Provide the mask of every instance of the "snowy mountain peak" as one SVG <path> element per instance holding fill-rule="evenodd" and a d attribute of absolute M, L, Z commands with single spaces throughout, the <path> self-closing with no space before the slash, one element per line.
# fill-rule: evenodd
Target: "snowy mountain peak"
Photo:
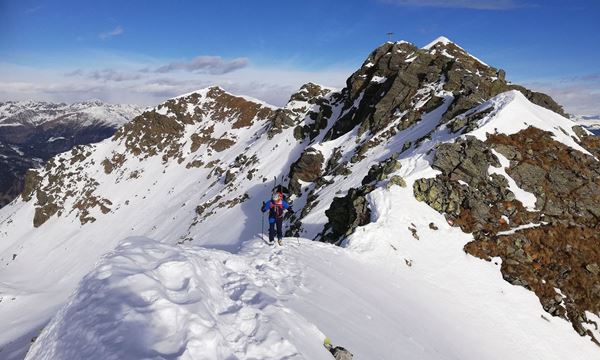
<path fill-rule="evenodd" d="M 439 52 L 443 55 L 456 60 L 465 59 L 472 59 L 478 62 L 484 66 L 490 66 L 478 58 L 469 53 L 461 47 L 444 36 L 439 37 L 422 48 L 424 50 L 426 50 L 430 53 L 435 54 Z"/>
<path fill-rule="evenodd" d="M 107 105 L 106 103 L 99 99 L 97 99 L 93 98 L 95 99 L 90 99 L 83 101 L 74 103 L 74 105 L 87 106 L 102 106 Z"/>
<path fill-rule="evenodd" d="M 261 100 L 248 96 L 244 95 L 234 94 L 217 85 L 207 87 L 180 95 L 177 96 L 169 100 L 187 99 L 196 98 L 198 99 L 211 100 L 213 101 L 223 97 L 232 98 L 239 98 L 258 105 L 270 108 L 274 110 L 278 108 L 278 107 L 267 103 Z"/>
<path fill-rule="evenodd" d="M 396 41 L 388 41 L 384 44 L 390 44 L 394 45 L 394 44 L 398 45 L 407 44 L 405 45 L 410 45 L 414 46 L 414 44 L 408 41 L 404 40 L 400 40 Z"/>
<path fill-rule="evenodd" d="M 188 97 L 192 95 L 196 94 L 202 97 L 206 97 L 208 93 L 211 93 L 226 92 L 223 88 L 217 85 L 212 85 L 207 87 L 196 90 L 176 96 L 170 99 L 171 100 Z"/>
<path fill-rule="evenodd" d="M 457 46 L 456 44 L 446 37 L 444 36 L 440 36 L 423 47 L 422 48 L 422 49 L 429 50 L 438 44 L 445 45 L 452 44 Z"/>

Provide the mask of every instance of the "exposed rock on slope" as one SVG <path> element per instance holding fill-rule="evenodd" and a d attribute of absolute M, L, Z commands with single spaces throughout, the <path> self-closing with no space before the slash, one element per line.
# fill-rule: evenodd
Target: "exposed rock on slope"
<path fill-rule="evenodd" d="M 311 148 L 304 151 L 299 159 L 291 165 L 289 176 L 290 180 L 288 185 L 291 192 L 297 195 L 301 195 L 300 190 L 301 186 L 299 181 L 308 182 L 315 182 L 321 175 L 324 158 L 320 152 Z"/>
<path fill-rule="evenodd" d="M 450 107 L 444 115 L 444 119 L 448 120 L 470 109 L 495 95 L 513 89 L 521 91 L 530 101 L 562 114 L 563 109 L 547 95 L 530 91 L 523 87 L 509 84 L 505 79 L 503 70 L 498 70 L 483 63 L 452 42 L 439 39 L 421 50 L 408 42 L 387 43 L 372 52 L 359 70 L 348 79 L 346 88 L 342 92 L 345 112 L 328 133 L 327 138 L 334 139 L 350 131 L 357 125 L 361 124 L 359 132 L 368 130 L 374 133 L 381 130 L 395 118 L 401 117 L 403 121 L 398 126 L 399 130 L 407 128 L 420 119 L 422 115 L 442 105 L 444 95 L 451 95 L 454 99 Z M 442 84 L 440 91 L 434 97 L 427 84 Z"/>
<path fill-rule="evenodd" d="M 502 272 L 507 281 L 535 291 L 547 312 L 570 320 L 578 334 L 594 336 L 583 325 L 591 321 L 586 316 L 586 311 L 596 314 L 600 311 L 600 279 L 595 272 L 600 256 L 600 162 L 589 154 L 585 154 L 553 139 L 553 133 L 530 127 L 512 135 L 490 134 L 485 142 L 469 137 L 451 144 L 442 144 L 436 150 L 432 167 L 442 172 L 434 178 L 417 180 L 414 184 L 415 196 L 447 216 L 449 222 L 473 234 L 475 240 L 464 247 L 466 252 L 488 260 L 497 257 L 502 258 Z M 502 167 L 520 189 L 535 195 L 534 208 L 527 209 L 511 190 L 506 176 L 487 170 Z M 505 157 L 502 165 L 497 156 Z"/>

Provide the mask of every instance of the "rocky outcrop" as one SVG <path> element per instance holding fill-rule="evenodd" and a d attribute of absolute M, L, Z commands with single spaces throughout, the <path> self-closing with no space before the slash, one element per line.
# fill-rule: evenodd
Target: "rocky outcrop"
<path fill-rule="evenodd" d="M 352 233 L 359 226 L 364 226 L 370 222 L 370 210 L 365 195 L 373 189 L 371 188 L 362 188 L 358 189 L 352 188 L 348 192 L 344 197 L 335 197 L 329 208 L 325 213 L 329 221 L 321 237 L 321 241 L 336 244 L 340 244 L 343 239 Z"/>
<path fill-rule="evenodd" d="M 512 135 L 490 135 L 485 143 L 473 138 L 462 139 L 452 144 L 443 144 L 436 150 L 432 166 L 443 173 L 434 178 L 417 180 L 414 184 L 415 198 L 425 202 L 447 217 L 449 223 L 473 234 L 474 240 L 465 246 L 465 252 L 489 260 L 497 256 L 503 260 L 501 270 L 505 279 L 513 284 L 523 286 L 535 292 L 545 310 L 551 314 L 568 319 L 579 334 L 594 336 L 581 325 L 589 322 L 584 312 L 598 313 L 600 309 L 600 279 L 594 273 L 600 260 L 600 251 L 597 245 L 600 241 L 600 163 L 590 156 L 555 141 L 550 133 L 534 128 L 529 128 Z M 499 163 L 492 149 L 511 160 L 506 172 L 520 188 L 536 195 L 536 211 L 527 210 L 508 188 L 507 179 L 500 175 L 488 173 L 489 166 L 498 167 Z M 594 152 L 593 145 L 595 141 L 590 141 L 589 151 Z M 528 225 L 521 229 L 514 229 L 523 225 Z M 581 145 L 586 146 L 584 138 Z"/>
<path fill-rule="evenodd" d="M 508 180 L 501 175 L 488 173 L 489 166 L 500 167 L 498 159 L 491 151 L 488 145 L 472 136 L 465 139 L 460 139 L 453 143 L 441 144 L 436 151 L 432 165 L 434 169 L 440 170 L 442 174 L 432 178 L 416 180 L 413 186 L 414 193 L 417 200 L 424 201 L 438 211 L 446 214 L 452 221 L 456 221 L 464 231 L 485 233 L 489 232 L 491 223 L 505 230 L 509 227 L 503 219 L 512 217 L 515 223 L 525 223 L 529 218 L 523 218 L 518 210 L 523 209 L 522 203 L 515 201 L 515 196 L 508 188 Z"/>
<path fill-rule="evenodd" d="M 164 162 L 170 159 L 177 159 L 179 163 L 183 161 L 182 147 L 184 143 L 180 141 L 183 136 L 185 125 L 200 124 L 206 119 L 210 119 L 213 123 L 204 127 L 197 133 L 191 134 L 192 151 L 196 151 L 200 145 L 207 144 L 212 151 L 220 152 L 234 144 L 236 139 L 227 137 L 227 134 L 213 137 L 214 123 L 223 122 L 230 122 L 232 130 L 249 127 L 254 123 L 255 119 L 263 119 L 277 116 L 275 110 L 263 104 L 230 94 L 216 86 L 192 94 L 168 100 L 153 110 L 147 111 L 124 126 L 115 134 L 114 139 L 118 141 L 124 141 L 127 149 L 135 155 L 144 158 L 154 156 L 162 152 Z"/>
<path fill-rule="evenodd" d="M 267 133 L 270 139 L 277 134 L 280 134 L 285 129 L 291 127 L 295 125 L 295 119 L 292 113 L 284 109 L 279 109 L 275 111 L 273 118 L 272 116 L 271 125 Z"/>
<path fill-rule="evenodd" d="M 315 182 L 322 174 L 322 170 L 324 159 L 323 155 L 318 151 L 312 148 L 309 148 L 303 152 L 298 160 L 291 165 L 289 176 L 290 179 L 289 184 L 289 189 L 292 194 L 300 195 L 301 186 L 300 181 L 307 182 Z"/>
<path fill-rule="evenodd" d="M 96 180 L 82 174 L 79 170 L 92 164 L 89 160 L 91 148 L 83 146 L 79 146 L 71 150 L 69 154 L 62 154 L 54 158 L 50 159 L 43 170 L 30 171 L 27 175 L 25 188 L 22 194 L 23 200 L 28 201 L 33 199 L 35 208 L 33 223 L 34 227 L 40 227 L 51 217 L 55 215 L 59 216 L 64 212 L 74 211 L 82 224 L 95 221 L 94 217 L 90 215 L 90 210 L 96 208 L 105 214 L 110 211 L 111 201 L 96 195 L 95 191 L 99 184 Z M 70 199 L 74 200 L 73 209 L 65 209 L 65 203 Z M 41 182 L 42 177 L 47 181 Z"/>
<path fill-rule="evenodd" d="M 397 155 L 395 155 L 380 163 L 373 165 L 369 170 L 367 174 L 362 181 L 362 185 L 372 184 L 385 179 L 391 174 L 401 169 L 401 164 L 397 159 Z"/>
<path fill-rule="evenodd" d="M 345 111 L 342 111 L 345 115 L 338 119 L 326 136 L 327 139 L 334 139 L 350 131 L 360 123 L 363 132 L 367 130 L 374 132 L 382 129 L 396 114 L 411 109 L 411 101 L 428 73 L 428 65 L 431 60 L 430 56 L 424 52 L 417 54 L 420 50 L 408 43 L 386 43 L 371 53 L 361 68 L 347 79 L 346 87 L 342 93 Z M 432 73 L 428 80 L 435 82 L 440 78 Z M 407 58 L 417 55 L 413 62 L 406 63 Z"/>
<path fill-rule="evenodd" d="M 294 135 L 297 140 L 302 140 L 306 138 L 312 140 L 321 133 L 321 131 L 327 127 L 328 122 L 333 115 L 332 104 L 336 101 L 338 94 L 329 89 L 313 83 L 307 83 L 300 88 L 300 90 L 292 95 L 285 110 L 293 117 L 299 120 L 305 119 L 302 125 L 298 124 L 294 130 Z"/>
<path fill-rule="evenodd" d="M 377 186 L 379 181 L 383 181 L 389 178 L 386 186 L 390 187 L 394 185 L 404 187 L 406 186 L 405 180 L 400 176 L 392 174 L 401 169 L 401 165 L 397 158 L 396 154 L 385 160 L 371 166 L 367 174 L 361 181 L 362 186 L 350 189 L 345 196 L 334 198 L 329 208 L 325 213 L 328 219 L 328 222 L 324 230 L 318 237 L 322 241 L 336 244 L 340 244 L 346 237 L 353 233 L 358 226 L 363 226 L 371 222 L 370 211 L 366 195 L 373 191 Z"/>
<path fill-rule="evenodd" d="M 505 80 L 505 72 L 484 64 L 453 43 L 440 42 L 427 49 L 420 49 L 407 42 L 385 43 L 371 53 L 360 69 L 349 78 L 341 96 L 344 107 L 343 115 L 326 134 L 326 139 L 334 139 L 359 126 L 359 135 L 366 131 L 376 133 L 393 124 L 397 130 L 406 129 L 421 119 L 423 115 L 443 105 L 444 99 L 434 95 L 434 89 L 442 89 L 452 96 L 448 108 L 443 115 L 444 122 L 448 121 L 500 93 L 511 90 L 519 90 L 532 102 L 564 115 L 563 109 L 547 95 L 531 91 L 521 86 L 510 84 Z"/>

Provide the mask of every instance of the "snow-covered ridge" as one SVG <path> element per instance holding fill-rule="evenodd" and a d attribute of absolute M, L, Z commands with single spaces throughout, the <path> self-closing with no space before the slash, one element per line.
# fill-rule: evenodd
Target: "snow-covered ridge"
<path fill-rule="evenodd" d="M 446 37 L 440 36 L 428 44 L 421 48 L 435 54 L 438 51 L 437 46 L 446 47 L 450 44 L 460 50 L 463 54 L 468 56 L 477 61 L 481 64 L 485 66 L 490 66 L 473 55 L 469 53 L 461 47 Z M 451 58 L 455 58 L 455 55 L 451 53 L 445 48 L 441 50 L 443 55 Z"/>
<path fill-rule="evenodd" d="M 573 121 L 543 107 L 533 104 L 520 92 L 516 90 L 512 90 L 498 95 L 475 108 L 470 114 L 477 113 L 493 108 L 492 112 L 479 121 L 477 129 L 469 134 L 477 137 L 481 140 L 485 140 L 488 134 L 500 133 L 510 135 L 525 129 L 530 126 L 552 132 L 554 139 L 566 145 L 583 153 L 593 156 L 589 151 L 584 148 L 574 140 L 578 138 L 572 128 L 577 124 Z"/>
<path fill-rule="evenodd" d="M 426 45 L 422 47 L 422 49 L 429 50 L 435 46 L 435 45 L 440 44 L 445 45 L 452 44 L 458 47 L 459 46 L 446 37 L 444 36 L 440 36 L 432 41 Z"/>
<path fill-rule="evenodd" d="M 142 113 L 142 108 L 135 105 L 123 104 L 109 104 L 95 99 L 71 104 L 36 101 L 11 101 L 0 103 L 0 126 L 14 125 L 12 126 L 24 125 L 39 126 L 46 123 L 60 121 L 58 122 L 72 123 L 81 126 L 89 126 L 97 124 L 102 124 L 113 127 L 119 127 L 136 116 Z"/>

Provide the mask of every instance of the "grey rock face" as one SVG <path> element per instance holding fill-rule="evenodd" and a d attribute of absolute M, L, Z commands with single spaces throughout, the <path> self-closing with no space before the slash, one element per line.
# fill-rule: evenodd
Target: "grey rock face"
<path fill-rule="evenodd" d="M 327 127 L 328 122 L 333 114 L 331 102 L 336 100 L 333 96 L 329 96 L 333 90 L 325 88 L 313 83 L 307 83 L 300 88 L 298 92 L 294 93 L 290 98 L 290 104 L 302 104 L 305 106 L 293 107 L 292 110 L 285 109 L 289 117 L 298 119 L 306 113 L 308 117 L 311 121 L 301 126 L 299 124 L 294 130 L 294 137 L 300 141 L 306 138 L 312 140 L 319 135 L 321 131 Z"/>
<path fill-rule="evenodd" d="M 468 137 L 465 139 L 460 139 L 454 143 L 449 143 L 441 144 L 436 151 L 432 167 L 441 171 L 452 180 L 462 180 L 468 183 L 474 180 L 479 181 L 485 181 L 487 176 L 487 171 L 490 165 L 498 168 L 501 165 L 496 157 L 484 143 L 473 137 Z"/>
<path fill-rule="evenodd" d="M 500 163 L 487 145 L 474 137 L 468 137 L 464 139 L 460 139 L 454 143 L 446 143 L 439 146 L 435 154 L 432 167 L 443 172 L 435 178 L 421 179 L 414 182 L 413 189 L 416 199 L 425 202 L 436 210 L 454 218 L 461 216 L 462 209 L 469 208 L 469 231 L 480 231 L 486 228 L 486 224 L 498 221 L 499 214 L 491 206 L 514 200 L 514 195 L 508 188 L 508 181 L 503 177 L 496 174 L 490 175 L 488 171 L 490 166 L 499 167 Z M 502 215 L 510 215 L 511 208 L 502 208 Z"/>
<path fill-rule="evenodd" d="M 372 184 L 372 183 L 384 180 L 390 174 L 401 169 L 401 165 L 399 161 L 394 156 L 378 164 L 372 165 L 367 174 L 362 181 L 362 185 Z"/>
<path fill-rule="evenodd" d="M 521 86 L 509 84 L 505 79 L 505 72 L 481 63 L 455 44 L 445 44 L 439 43 L 430 49 L 420 49 L 409 43 L 386 43 L 371 53 L 360 69 L 348 79 L 340 101 L 344 104 L 344 116 L 338 119 L 325 138 L 334 139 L 350 131 L 360 124 L 360 132 L 369 131 L 373 133 L 381 130 L 401 113 L 404 121 L 397 129 L 401 130 L 410 126 L 420 119 L 422 115 L 442 105 L 442 98 L 431 97 L 422 108 L 415 109 L 415 95 L 428 84 L 438 83 L 443 85 L 443 89 L 452 92 L 454 99 L 443 116 L 444 121 L 448 121 L 500 93 L 514 89 L 522 92 L 530 101 L 564 115 L 563 109 L 547 95 L 531 91 Z"/>
<path fill-rule="evenodd" d="M 324 159 L 323 155 L 318 151 L 317 151 L 312 148 L 309 148 L 303 152 L 299 159 L 291 165 L 289 176 L 290 179 L 289 184 L 289 190 L 294 194 L 300 195 L 300 185 L 299 181 L 308 182 L 314 182 L 321 176 Z"/>
<path fill-rule="evenodd" d="M 350 234 L 359 226 L 367 225 L 370 221 L 370 210 L 365 196 L 371 189 L 357 189 L 351 188 L 344 197 L 335 197 L 329 209 L 325 213 L 329 220 L 329 224 L 325 231 L 322 241 L 339 244 L 342 239 Z"/>

